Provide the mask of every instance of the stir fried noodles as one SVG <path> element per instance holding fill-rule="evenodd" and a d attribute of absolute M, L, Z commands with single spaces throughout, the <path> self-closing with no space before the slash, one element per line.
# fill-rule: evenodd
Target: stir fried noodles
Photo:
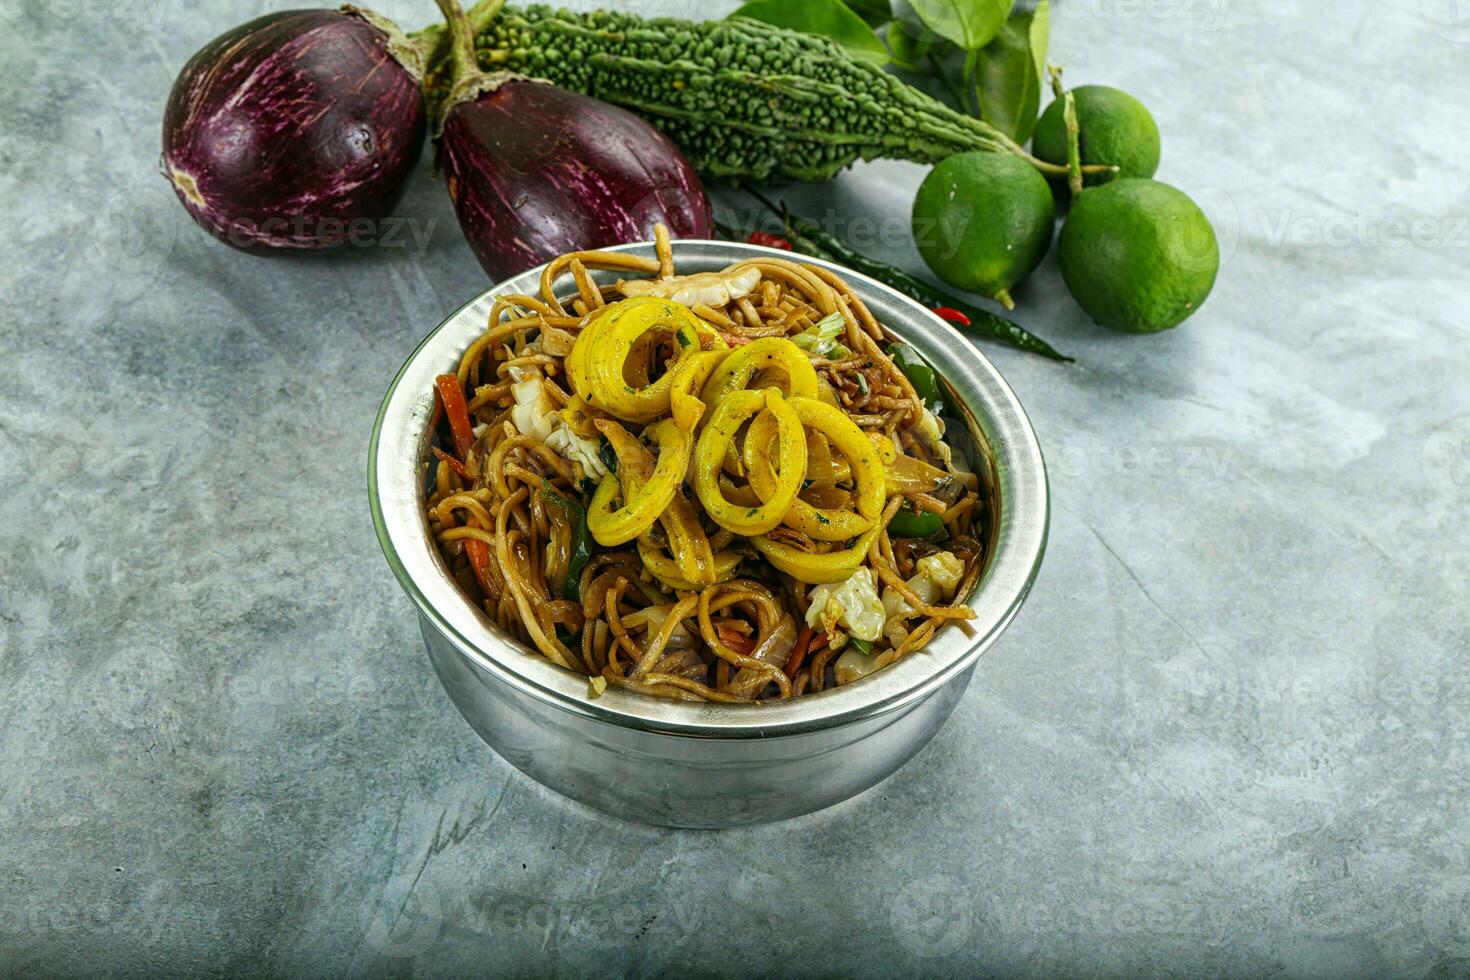
<path fill-rule="evenodd" d="M 982 482 L 945 440 L 942 384 L 913 351 L 895 343 L 841 277 L 821 267 L 781 258 L 751 257 L 720 271 L 676 276 L 668 234 L 658 228 L 656 259 L 605 250 L 565 254 L 545 267 L 538 296 L 506 294 L 495 301 L 486 331 L 465 352 L 456 372 L 438 378 L 428 506 L 429 526 L 452 575 L 492 620 L 560 667 L 589 676 L 593 697 L 609 684 L 664 698 L 733 702 L 787 699 L 854 681 L 921 649 L 947 624 L 963 625 L 983 562 L 988 512 Z M 588 270 L 609 270 L 621 279 L 599 286 Z"/>

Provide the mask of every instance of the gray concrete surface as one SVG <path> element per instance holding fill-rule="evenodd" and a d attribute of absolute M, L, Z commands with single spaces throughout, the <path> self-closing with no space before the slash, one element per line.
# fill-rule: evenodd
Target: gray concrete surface
<path fill-rule="evenodd" d="M 1470 597 L 1464 566 L 1470 546 L 1470 334 L 1470 25 L 1448 1 L 1060 0 L 1053 52 L 1075 82 L 1111 82 L 1148 101 L 1165 133 L 1161 177 L 1193 193 L 1217 220 L 1227 258 L 1214 297 L 1195 319 L 1165 337 L 1114 336 L 1085 321 L 1050 263 L 1020 292 L 1021 318 L 1080 359 L 1072 368 L 988 348 L 1029 408 L 1051 462 L 1055 509 L 1051 549 L 1034 595 L 942 733 L 903 771 L 865 796 L 806 819 L 735 833 L 683 833 L 618 823 L 544 792 L 483 748 L 445 700 L 422 654 L 410 609 L 380 556 L 365 505 L 364 451 L 379 395 L 416 340 L 483 283 L 439 184 L 417 173 L 395 239 L 315 258 L 249 258 L 216 243 L 190 224 L 155 171 L 160 111 L 174 72 L 201 42 L 269 4 L 152 0 L 6 0 L 0 32 L 0 476 L 0 975 L 658 973 L 1438 976 L 1470 973 Z M 871 250 L 918 269 L 899 231 L 921 168 L 880 163 L 787 196 L 888 230 Z M 411 26 L 430 21 L 430 4 L 397 0 L 387 11 Z"/>

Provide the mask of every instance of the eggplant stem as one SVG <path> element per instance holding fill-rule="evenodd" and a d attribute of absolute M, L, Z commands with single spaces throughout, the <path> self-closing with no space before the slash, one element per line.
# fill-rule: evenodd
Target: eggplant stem
<path fill-rule="evenodd" d="M 486 93 L 491 92 L 507 81 L 525 78 L 517 73 L 505 71 L 487 72 L 479 66 L 474 44 L 475 31 L 459 0 L 435 0 L 446 21 L 449 40 L 449 54 L 451 78 L 448 95 L 437 109 L 435 124 L 436 139 L 451 109 L 459 103 L 473 100 Z M 487 22 L 504 6 L 504 0 L 483 0 L 476 8 Z"/>
<path fill-rule="evenodd" d="M 454 77 L 453 85 L 457 88 L 462 83 L 480 72 L 475 56 L 474 45 L 474 34 L 464 10 L 458 0 L 435 0 L 446 21 L 450 39 L 450 56 Z"/>
<path fill-rule="evenodd" d="M 431 70 L 436 67 L 445 59 L 451 36 L 445 23 L 429 24 L 407 36 L 423 51 L 425 65 Z M 504 7 L 506 0 L 479 0 L 467 13 L 472 32 L 476 37 L 487 28 Z"/>
<path fill-rule="evenodd" d="M 506 0 L 479 0 L 468 13 L 467 17 L 474 35 L 478 36 L 500 12 L 505 5 Z"/>
<path fill-rule="evenodd" d="M 433 43 L 420 38 L 418 34 L 408 35 L 392 20 L 372 10 L 347 3 L 340 7 L 341 12 L 356 16 L 371 24 L 386 36 L 389 54 L 422 86 L 427 73 Z"/>

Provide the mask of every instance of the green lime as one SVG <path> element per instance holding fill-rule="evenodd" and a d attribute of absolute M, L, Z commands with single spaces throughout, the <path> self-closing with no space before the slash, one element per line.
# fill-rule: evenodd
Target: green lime
<path fill-rule="evenodd" d="M 1146 333 L 1171 328 L 1189 317 L 1208 297 L 1218 272 L 1219 252 L 1215 234 L 1206 216 L 1188 196 L 1167 184 L 1145 179 L 1121 179 L 1085 191 L 1076 199 L 1059 238 L 1059 263 L 1066 285 L 1080 306 L 1097 322 L 1122 331 Z"/>
<path fill-rule="evenodd" d="M 1035 168 L 1012 154 L 975 151 L 950 156 L 934 167 L 917 192 L 912 211 L 913 236 L 919 252 L 932 271 L 949 285 L 998 299 L 1007 309 L 1014 307 L 1009 290 L 1033 271 L 1050 247 L 1055 221 L 1055 206 L 1048 184 Z"/>
<path fill-rule="evenodd" d="M 1160 158 L 1160 134 L 1154 119 L 1143 104 L 1123 91 L 1108 86 L 1088 85 L 1073 89 L 1079 130 L 1079 149 L 1082 163 L 1115 165 L 1121 169 L 1117 177 L 1149 178 L 1156 172 Z M 1069 160 L 1062 99 L 1055 99 L 1040 117 L 1033 136 L 1033 153 L 1044 161 L 1065 166 Z M 1088 176 L 1084 182 L 1089 185 L 1104 183 L 1115 177 L 1101 174 Z"/>

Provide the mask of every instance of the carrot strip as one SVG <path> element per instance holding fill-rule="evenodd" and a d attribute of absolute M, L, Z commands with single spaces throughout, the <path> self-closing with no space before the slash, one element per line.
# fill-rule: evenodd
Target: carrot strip
<path fill-rule="evenodd" d="M 807 656 L 827 646 L 828 638 L 826 632 L 814 633 L 811 627 L 803 627 L 788 659 L 785 669 L 788 677 L 794 678 Z"/>
<path fill-rule="evenodd" d="M 490 558 L 490 553 L 488 544 L 478 539 L 472 538 L 465 538 L 464 543 L 466 556 L 468 557 L 477 580 L 486 598 L 493 598 L 495 593 L 492 587 L 488 569 Z M 477 526 L 476 522 L 472 520 L 467 523 L 472 526 Z"/>
<path fill-rule="evenodd" d="M 716 629 L 719 639 L 728 648 L 742 655 L 748 655 L 754 650 L 756 645 L 754 639 L 722 623 Z"/>
<path fill-rule="evenodd" d="M 450 424 L 458 457 L 465 459 L 475 440 L 473 429 L 463 391 L 455 375 L 448 374 L 436 377 L 436 386 Z"/>
<path fill-rule="evenodd" d="M 445 452 L 437 447 L 430 447 L 432 453 L 438 458 L 448 464 L 453 471 L 463 478 L 471 479 L 463 463 L 451 454 Z"/>
<path fill-rule="evenodd" d="M 813 637 L 813 629 L 809 626 L 802 626 L 786 664 L 785 671 L 789 677 L 794 678 L 806 656 Z"/>

